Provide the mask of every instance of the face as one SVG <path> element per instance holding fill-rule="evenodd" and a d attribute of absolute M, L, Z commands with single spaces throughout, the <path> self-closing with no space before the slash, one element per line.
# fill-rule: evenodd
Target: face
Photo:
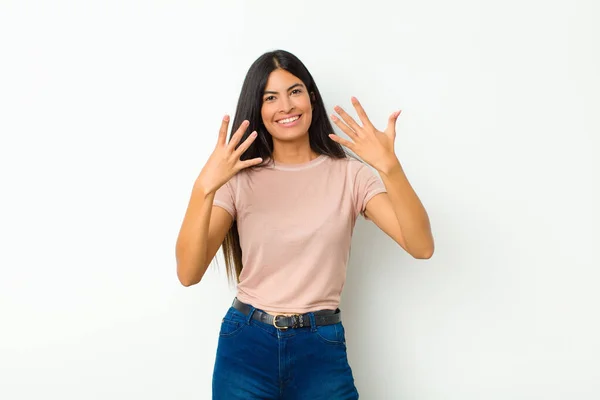
<path fill-rule="evenodd" d="M 261 113 L 263 122 L 268 131 L 273 137 L 274 140 L 291 141 L 307 135 L 312 119 L 312 105 L 310 101 L 310 96 L 302 80 L 285 70 L 281 69 L 277 69 L 270 74 L 267 82 L 262 100 L 262 104 Z"/>

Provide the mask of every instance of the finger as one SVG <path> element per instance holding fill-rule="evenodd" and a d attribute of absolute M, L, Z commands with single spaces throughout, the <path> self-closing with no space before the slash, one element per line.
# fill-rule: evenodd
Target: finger
<path fill-rule="evenodd" d="M 364 126 L 373 127 L 373 126 L 366 113 L 364 109 L 356 97 L 352 97 L 351 100 L 352 103 L 357 112 L 358 115 L 363 125 Z"/>
<path fill-rule="evenodd" d="M 388 125 L 386 131 L 395 133 L 395 129 L 396 123 L 398 118 L 401 113 L 401 110 L 391 114 L 388 120 Z"/>
<path fill-rule="evenodd" d="M 355 145 L 354 142 L 349 141 L 338 136 L 334 134 L 329 134 L 328 136 L 335 142 L 336 142 L 352 150 L 354 150 Z"/>
<path fill-rule="evenodd" d="M 239 168 L 242 169 L 246 168 L 260 164 L 263 160 L 263 159 L 259 157 L 260 158 L 249 159 L 251 160 L 240 161 L 238 164 Z"/>
<path fill-rule="evenodd" d="M 361 129 L 361 128 L 352 117 L 345 112 L 341 107 L 335 105 L 334 109 L 341 117 L 348 126 L 358 133 Z"/>
<path fill-rule="evenodd" d="M 337 126 L 345 133 L 351 138 L 355 141 L 358 137 L 357 133 L 342 121 L 334 115 L 331 115 L 331 119 L 335 124 Z"/>
<path fill-rule="evenodd" d="M 249 135 L 247 139 L 242 142 L 235 151 L 234 153 L 234 157 L 239 158 L 250 146 L 254 141 L 258 135 L 256 131 L 254 131 Z"/>
<path fill-rule="evenodd" d="M 228 128 L 229 119 L 230 119 L 228 115 L 225 115 L 222 121 L 220 129 L 217 143 L 222 146 L 226 145 L 226 140 Z"/>
<path fill-rule="evenodd" d="M 232 136 L 230 140 L 228 145 L 228 149 L 232 152 L 234 151 L 237 145 L 238 144 L 249 125 L 249 121 L 248 120 L 244 120 L 241 124 L 239 128 L 237 130 Z"/>

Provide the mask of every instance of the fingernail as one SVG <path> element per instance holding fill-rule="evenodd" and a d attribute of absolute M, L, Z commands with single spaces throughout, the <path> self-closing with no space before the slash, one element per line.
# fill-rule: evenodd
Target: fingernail
<path fill-rule="evenodd" d="M 331 115 L 331 119 L 334 121 L 337 121 L 338 120 L 336 116 L 335 115 Z"/>

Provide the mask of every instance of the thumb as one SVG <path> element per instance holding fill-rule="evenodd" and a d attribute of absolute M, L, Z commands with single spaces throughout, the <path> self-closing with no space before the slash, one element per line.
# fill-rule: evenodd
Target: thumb
<path fill-rule="evenodd" d="M 394 132 L 395 134 L 395 126 L 398 118 L 402 111 L 401 110 L 391 114 L 388 120 L 388 125 L 386 131 L 389 132 Z"/>

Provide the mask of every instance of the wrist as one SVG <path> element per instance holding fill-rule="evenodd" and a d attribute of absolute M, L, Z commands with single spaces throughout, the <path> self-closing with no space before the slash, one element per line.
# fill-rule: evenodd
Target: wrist
<path fill-rule="evenodd" d="M 387 175 L 392 175 L 398 172 L 403 171 L 399 161 L 396 156 L 392 156 L 387 159 L 383 160 L 376 168 L 380 174 Z"/>
<path fill-rule="evenodd" d="M 197 179 L 194 183 L 192 191 L 202 196 L 203 197 L 207 197 L 216 192 L 216 188 L 207 184 L 199 179 Z"/>

